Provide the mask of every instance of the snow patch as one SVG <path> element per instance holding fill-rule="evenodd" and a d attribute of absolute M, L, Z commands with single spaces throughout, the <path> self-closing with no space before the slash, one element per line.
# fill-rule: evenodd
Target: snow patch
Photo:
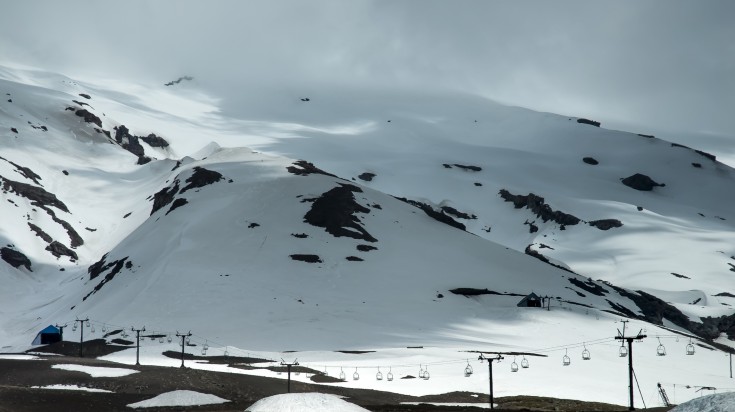
<path fill-rule="evenodd" d="M 56 365 L 52 365 L 52 368 L 86 373 L 93 377 L 122 377 L 139 372 L 131 369 L 119 368 L 96 367 L 70 364 L 58 364 Z"/>
<path fill-rule="evenodd" d="M 326 412 L 360 412 L 368 410 L 345 401 L 336 396 L 322 393 L 295 393 L 277 395 L 261 399 L 247 409 L 245 411 L 256 412 L 270 412 L 274 411 L 285 412 L 311 412 L 315 411 Z"/>
<path fill-rule="evenodd" d="M 210 394 L 206 394 L 187 390 L 178 390 L 175 391 L 163 393 L 153 398 L 127 405 L 128 407 L 135 408 L 164 407 L 189 406 L 219 404 L 231 401 Z"/>

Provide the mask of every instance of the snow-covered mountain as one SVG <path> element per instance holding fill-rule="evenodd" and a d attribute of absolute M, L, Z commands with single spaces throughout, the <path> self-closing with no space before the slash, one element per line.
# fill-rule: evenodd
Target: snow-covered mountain
<path fill-rule="evenodd" d="M 159 85 L 93 79 L 79 80 L 48 72 L 5 67 L 0 68 L 0 183 L 3 189 L 0 276 L 0 341 L 6 350 L 27 347 L 41 327 L 85 317 L 109 328 L 142 324 L 163 334 L 192 329 L 200 339 L 256 351 L 379 349 L 381 364 L 415 363 L 414 355 L 389 351 L 409 346 L 441 348 L 424 357 L 463 358 L 456 350 L 512 351 L 544 354 L 594 343 L 612 346 L 604 361 L 621 367 L 613 337 L 620 317 L 631 317 L 634 330 L 678 342 L 679 336 L 698 335 L 704 364 L 663 365 L 644 360 L 643 379 L 648 384 L 663 376 L 694 376 L 702 385 L 722 378 L 707 368 L 725 358 L 711 345 L 735 346 L 734 233 L 735 171 L 712 155 L 642 134 L 606 130 L 591 120 L 530 111 L 467 95 L 374 90 L 281 88 L 225 91 L 208 89 L 206 80 L 188 78 Z M 506 393 L 550 394 L 623 403 L 626 395 L 602 394 L 619 381 L 587 382 L 581 374 L 574 390 L 534 387 L 549 375 L 540 374 Z M 550 311 L 515 306 L 530 292 L 553 298 Z M 323 354 L 314 358 L 325 368 L 339 366 Z M 441 390 L 467 388 L 445 381 Z M 650 338 L 645 344 L 652 352 L 659 343 Z"/>

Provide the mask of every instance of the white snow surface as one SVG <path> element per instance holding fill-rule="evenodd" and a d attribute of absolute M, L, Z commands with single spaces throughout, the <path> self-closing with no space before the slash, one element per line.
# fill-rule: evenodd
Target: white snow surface
<path fill-rule="evenodd" d="M 127 405 L 128 407 L 137 409 L 140 408 L 163 407 L 192 406 L 218 404 L 229 402 L 230 401 L 211 394 L 200 393 L 195 391 L 185 390 L 176 390 L 158 395 L 150 399 L 134 403 Z"/>
<path fill-rule="evenodd" d="M 121 368 L 97 367 L 74 364 L 54 364 L 51 368 L 65 370 L 82 372 L 94 377 L 120 377 L 128 375 L 139 372 L 131 369 Z"/>
<path fill-rule="evenodd" d="M 114 393 L 108 390 L 95 388 L 83 387 L 77 385 L 59 384 L 54 385 L 38 386 L 32 386 L 32 388 L 44 389 L 59 390 L 67 390 L 80 391 L 102 393 Z"/>
<path fill-rule="evenodd" d="M 318 393 L 291 393 L 276 395 L 261 399 L 246 409 L 246 411 L 253 412 L 339 412 L 357 412 L 368 411 L 366 409 L 346 401 L 337 396 L 328 394 Z"/>
<path fill-rule="evenodd" d="M 728 412 L 735 411 L 735 392 L 727 392 L 708 395 L 693 399 L 687 402 L 681 404 L 670 410 L 670 412 Z"/>
<path fill-rule="evenodd" d="M 576 118 L 504 106 L 477 96 L 353 89 L 309 89 L 310 102 L 301 102 L 302 88 L 276 87 L 267 100 L 237 89 L 224 96 L 208 91 L 205 79 L 175 88 L 126 80 L 73 79 L 60 74 L 0 66 L 0 186 L 8 180 L 51 193 L 59 202 L 45 208 L 10 189 L 0 193 L 0 246 L 23 252 L 32 264 L 31 270 L 0 262 L 0 348 L 11 353 L 29 349 L 37 332 L 50 324 L 66 324 L 64 339 L 78 342 L 81 330 L 71 329 L 76 319 L 91 318 L 84 340 L 135 325 L 164 336 L 191 330 L 194 355 L 208 344 L 207 355 L 253 356 L 277 361 L 284 357 L 336 377 L 342 369 L 349 380 L 332 385 L 423 395 L 456 390 L 487 394 L 487 365 L 478 363 L 476 351 L 532 352 L 529 368 L 512 374 L 509 364 L 523 360 L 510 354 L 495 368 L 496 396 L 535 395 L 627 404 L 627 359 L 618 357 L 619 307 L 641 314 L 635 303 L 605 283 L 658 296 L 694 321 L 735 313 L 731 274 L 735 267 L 735 170 L 696 152 L 658 139 L 576 123 Z M 638 320 L 629 321 L 625 334 L 646 333 L 649 337 L 634 344 L 636 373 L 649 406 L 659 403 L 656 382 L 663 384 L 673 401 L 680 402 L 699 396 L 697 387 L 731 388 L 725 354 L 695 339 L 696 355 L 685 356 L 686 330 L 666 317 L 661 326 Z M 344 229 L 355 236 L 363 229 L 377 241 L 335 235 L 304 221 L 316 198 L 346 184 L 354 185 L 355 225 Z M 498 193 L 503 188 L 515 195 L 537 194 L 553 209 L 582 218 L 580 224 L 563 226 L 503 200 Z M 152 161 L 142 165 L 115 141 L 115 128 L 123 124 L 137 137 L 154 133 L 171 143 L 163 149 L 140 144 Z M 181 363 L 160 353 L 179 348 L 175 335 L 171 343 L 142 339 L 141 363 L 177 367 Z M 620 179 L 640 172 L 666 185 L 644 193 L 622 185 Z M 396 197 L 418 201 L 466 226 L 466 232 L 440 223 Z M 180 192 L 199 167 L 222 175 L 222 181 Z M 530 291 L 554 297 L 550 311 L 515 306 Z M 266 369 L 245 370 L 201 362 L 186 362 L 194 368 L 286 378 Z M 300 158 L 333 175 L 296 175 L 286 170 Z M 174 210 L 169 203 L 153 213 L 154 197 L 177 189 L 174 198 L 187 202 Z M 126 349 L 103 358 L 130 365 L 135 364 L 135 349 Z M 624 226 L 603 231 L 585 223 L 600 219 L 619 219 Z M 488 289 L 491 294 L 467 297 L 449 292 L 456 288 Z M 101 126 L 86 123 L 74 112 L 83 108 L 99 117 Z M 54 256 L 47 236 L 77 254 Z M 529 257 L 524 251 L 535 251 L 577 275 Z M 321 262 L 309 263 L 290 259 L 291 254 L 318 255 Z M 431 379 L 399 379 L 428 368 Z M 378 371 L 397 375 L 393 382 L 374 379 Z M 669 356 L 654 356 L 660 339 Z M 467 362 L 475 368 L 471 377 L 461 377 Z M 585 346 L 593 353 L 591 361 L 580 359 Z M 584 164 L 582 157 L 595 157 L 599 165 Z M 84 242 L 72 246 L 72 229 Z M 573 359 L 570 366 L 561 365 L 565 352 Z M 369 350 L 365 354 L 342 353 L 338 350 Z M 725 335 L 716 342 L 735 347 Z M 291 378 L 310 383 L 306 373 Z M 105 339 L 122 338 L 118 331 Z M 377 248 L 361 252 L 359 245 Z"/>

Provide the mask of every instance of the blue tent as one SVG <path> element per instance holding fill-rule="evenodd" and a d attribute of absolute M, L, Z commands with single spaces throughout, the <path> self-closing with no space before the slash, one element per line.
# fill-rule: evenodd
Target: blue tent
<path fill-rule="evenodd" d="M 33 339 L 32 345 L 42 345 L 49 344 L 61 341 L 61 333 L 59 329 L 51 325 L 50 325 L 38 333 L 34 340 Z"/>

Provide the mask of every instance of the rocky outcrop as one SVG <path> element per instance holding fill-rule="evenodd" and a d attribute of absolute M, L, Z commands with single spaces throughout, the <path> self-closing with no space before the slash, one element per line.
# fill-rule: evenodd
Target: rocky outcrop
<path fill-rule="evenodd" d="M 578 120 L 577 118 L 577 123 L 584 124 L 592 125 L 593 126 L 598 127 L 602 126 L 600 122 L 584 118 L 579 118 Z"/>
<path fill-rule="evenodd" d="M 92 113 L 85 109 L 80 109 L 75 111 L 75 115 L 83 118 L 83 120 L 87 123 L 92 123 L 98 126 L 98 127 L 102 127 L 102 124 L 101 119 Z"/>
<path fill-rule="evenodd" d="M 376 175 L 377 174 L 366 172 L 364 172 L 357 177 L 360 179 L 366 181 L 372 181 L 372 180 Z"/>
<path fill-rule="evenodd" d="M 513 203 L 515 208 L 518 209 L 525 207 L 533 212 L 537 217 L 541 218 L 544 222 L 551 221 L 563 226 L 578 224 L 582 220 L 575 216 L 559 211 L 554 211 L 550 206 L 545 203 L 545 199 L 532 193 L 525 195 L 514 195 L 504 189 L 500 189 L 499 194 L 505 201 Z"/>
<path fill-rule="evenodd" d="M 77 254 L 72 250 L 68 248 L 60 242 L 53 240 L 45 249 L 58 258 L 62 256 L 67 256 L 73 261 L 79 260 Z"/>
<path fill-rule="evenodd" d="M 2 247 L 0 250 L 0 258 L 15 268 L 18 268 L 22 266 L 26 268 L 27 270 L 32 271 L 30 259 L 22 253 L 10 247 Z"/>
<path fill-rule="evenodd" d="M 304 217 L 304 222 L 324 229 L 335 237 L 348 237 L 373 242 L 377 241 L 360 223 L 356 213 L 369 213 L 370 209 L 361 205 L 357 202 L 353 193 L 361 193 L 362 189 L 356 186 L 348 184 L 341 184 L 324 193 L 313 201 L 311 208 Z"/>
<path fill-rule="evenodd" d="M 293 174 L 301 176 L 306 176 L 312 174 L 320 174 L 332 177 L 337 177 L 337 176 L 326 172 L 320 169 L 313 164 L 304 160 L 299 160 L 295 162 L 294 161 L 293 165 L 287 167 L 287 171 Z"/>
<path fill-rule="evenodd" d="M 437 211 L 431 206 L 425 203 L 417 201 L 404 198 L 396 197 L 396 199 L 400 200 L 407 203 L 420 209 L 430 217 L 440 222 L 462 230 L 466 230 L 466 226 L 462 223 L 458 222 L 451 217 L 446 214 L 442 211 Z"/>
<path fill-rule="evenodd" d="M 621 180 L 623 184 L 636 190 L 643 191 L 651 191 L 655 187 L 664 187 L 665 184 L 655 182 L 655 181 L 648 176 L 640 173 L 635 174 Z"/>
<path fill-rule="evenodd" d="M 194 167 L 192 175 L 184 181 L 188 184 L 181 189 L 180 193 L 182 194 L 188 190 L 200 188 L 220 181 L 224 179 L 223 175 L 218 172 L 206 169 L 202 167 Z"/>
<path fill-rule="evenodd" d="M 299 261 L 301 261 L 309 263 L 324 263 L 318 255 L 310 254 L 293 254 L 289 256 L 291 257 L 291 259 Z"/>
<path fill-rule="evenodd" d="M 600 219 L 602 220 L 589 221 L 588 224 L 601 230 L 605 231 L 614 228 L 622 227 L 623 223 L 616 219 Z"/>
<path fill-rule="evenodd" d="M 591 157 L 584 157 L 583 160 L 584 163 L 592 165 L 598 165 L 599 163 L 595 158 Z"/>
<path fill-rule="evenodd" d="M 169 143 L 163 138 L 153 133 L 146 136 L 140 136 L 139 139 L 143 141 L 152 147 L 157 147 L 164 148 L 169 146 Z"/>
<path fill-rule="evenodd" d="M 124 267 L 128 269 L 132 269 L 132 262 L 128 261 L 129 257 L 124 258 L 107 263 L 106 264 L 107 255 L 106 253 L 100 260 L 88 268 L 88 274 L 91 281 L 107 271 L 105 277 L 82 299 L 85 300 L 100 290 L 104 285 L 112 280 Z"/>

